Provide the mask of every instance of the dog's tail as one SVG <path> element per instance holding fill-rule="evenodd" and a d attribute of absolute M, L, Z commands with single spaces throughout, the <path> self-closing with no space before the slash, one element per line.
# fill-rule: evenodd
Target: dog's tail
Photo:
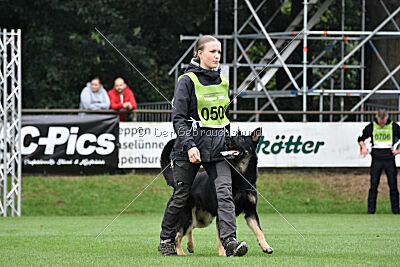
<path fill-rule="evenodd" d="M 160 165 L 161 163 L 161 170 L 164 170 L 163 173 L 165 179 L 168 185 L 174 187 L 174 181 L 173 177 L 172 166 L 167 167 L 171 162 L 170 154 L 171 154 L 175 141 L 175 139 L 171 139 L 164 147 L 161 156 Z"/>

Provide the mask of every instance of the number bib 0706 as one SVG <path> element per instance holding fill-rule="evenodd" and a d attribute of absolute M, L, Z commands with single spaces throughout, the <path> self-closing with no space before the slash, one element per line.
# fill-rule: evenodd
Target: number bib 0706
<path fill-rule="evenodd" d="M 225 126 L 230 123 L 229 119 L 225 116 L 225 111 L 228 106 L 230 102 L 229 97 L 229 83 L 221 74 L 221 83 L 216 85 L 209 85 L 205 86 L 200 83 L 197 77 L 192 71 L 183 75 L 188 76 L 193 81 L 195 88 L 195 93 L 197 100 L 198 110 L 198 114 L 201 121 L 202 127 L 221 128 Z"/>
<path fill-rule="evenodd" d="M 392 126 L 393 122 L 390 123 L 382 127 L 374 121 L 373 124 L 373 136 L 374 148 L 391 148 L 393 144 L 393 133 Z"/>

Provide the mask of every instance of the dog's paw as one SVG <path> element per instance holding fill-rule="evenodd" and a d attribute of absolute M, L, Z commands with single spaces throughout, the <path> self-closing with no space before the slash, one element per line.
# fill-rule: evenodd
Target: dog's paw
<path fill-rule="evenodd" d="M 269 247 L 264 250 L 263 248 L 263 252 L 267 254 L 272 254 L 274 251 L 272 247 Z"/>
<path fill-rule="evenodd" d="M 177 255 L 180 256 L 186 256 L 186 255 L 183 250 L 181 251 L 177 250 Z"/>

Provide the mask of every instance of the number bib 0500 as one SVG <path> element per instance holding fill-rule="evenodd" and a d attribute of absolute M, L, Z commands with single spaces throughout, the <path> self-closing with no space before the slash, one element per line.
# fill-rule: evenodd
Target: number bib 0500
<path fill-rule="evenodd" d="M 202 127 L 221 128 L 225 126 L 230 123 L 229 119 L 225 116 L 225 110 L 228 106 L 230 102 L 229 97 L 229 83 L 221 74 L 221 83 L 216 85 L 209 85 L 205 86 L 200 83 L 197 77 L 192 71 L 183 75 L 187 76 L 193 81 L 195 88 L 195 93 L 197 100 L 198 110 L 198 114 L 201 120 Z"/>
<path fill-rule="evenodd" d="M 373 124 L 373 136 L 374 148 L 391 148 L 393 144 L 393 133 L 392 126 L 393 122 L 390 123 L 382 127 L 374 121 Z"/>

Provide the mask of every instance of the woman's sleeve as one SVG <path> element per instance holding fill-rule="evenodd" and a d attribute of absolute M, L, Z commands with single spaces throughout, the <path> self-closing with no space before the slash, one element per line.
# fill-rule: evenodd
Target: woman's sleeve
<path fill-rule="evenodd" d="M 188 123 L 189 117 L 189 107 L 191 103 L 191 96 L 190 92 L 194 89 L 194 85 L 190 78 L 184 75 L 179 81 L 176 88 L 174 93 L 173 106 L 172 118 L 174 130 L 177 135 L 182 143 L 183 148 L 187 151 L 192 147 L 196 146 L 193 138 L 191 134 L 191 130 Z"/>
<path fill-rule="evenodd" d="M 106 91 L 104 90 L 106 89 L 99 89 L 103 91 L 101 91 L 103 100 L 102 103 L 97 104 L 98 106 L 98 108 L 103 109 L 109 109 L 110 105 L 110 102 L 109 97 Z"/>

